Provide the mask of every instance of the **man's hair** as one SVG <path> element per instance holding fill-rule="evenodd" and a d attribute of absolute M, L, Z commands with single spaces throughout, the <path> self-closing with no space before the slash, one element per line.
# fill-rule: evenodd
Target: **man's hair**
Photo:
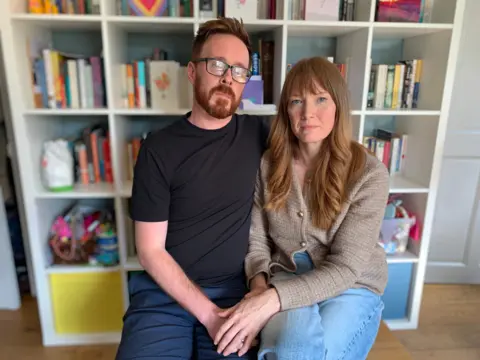
<path fill-rule="evenodd" d="M 198 58 L 206 41 L 212 36 L 216 34 L 227 34 L 235 36 L 241 40 L 244 43 L 248 50 L 250 62 L 252 53 L 251 45 L 248 33 L 243 25 L 243 21 L 240 21 L 234 18 L 221 18 L 210 20 L 202 24 L 199 28 L 193 42 L 192 51 L 192 58 L 194 59 Z"/>

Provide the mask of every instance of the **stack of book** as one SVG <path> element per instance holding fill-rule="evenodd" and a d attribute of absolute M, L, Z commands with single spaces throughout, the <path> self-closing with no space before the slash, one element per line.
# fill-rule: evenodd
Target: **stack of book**
<path fill-rule="evenodd" d="M 124 108 L 146 108 L 157 109 L 165 111 L 183 109 L 191 109 L 193 100 L 193 88 L 188 79 L 186 66 L 181 66 L 179 62 L 172 60 L 161 60 L 160 57 L 154 56 L 153 58 L 138 60 L 125 64 L 120 64 L 121 78 L 121 93 L 120 106 Z"/>
<path fill-rule="evenodd" d="M 50 48 L 42 49 L 41 55 L 32 59 L 32 74 L 34 101 L 35 108 L 68 108 L 72 109 L 89 108 L 102 108 L 106 106 L 105 87 L 103 65 L 103 59 L 99 56 L 85 57 L 78 55 L 63 53 Z"/>
<path fill-rule="evenodd" d="M 383 129 L 375 129 L 372 136 L 364 136 L 363 141 L 363 145 L 381 161 L 387 168 L 391 174 L 402 173 L 405 167 L 408 135 L 404 134 L 399 134 Z"/>
<path fill-rule="evenodd" d="M 74 162 L 74 168 L 73 168 L 75 183 L 83 185 L 95 184 L 104 182 L 109 183 L 113 183 L 113 175 L 110 142 L 108 128 L 100 124 L 84 128 L 78 136 L 69 137 L 65 139 L 69 144 Z"/>
<path fill-rule="evenodd" d="M 289 16 L 290 20 L 324 21 L 355 21 L 355 4 L 356 0 L 325 0 L 321 1 L 317 0 L 291 0 L 291 4 Z"/>
<path fill-rule="evenodd" d="M 71 14 L 69 15 L 78 14 L 76 15 L 100 14 L 100 0 L 28 0 L 28 12 L 36 14 Z"/>
<path fill-rule="evenodd" d="M 418 107 L 418 103 L 421 79 L 423 60 L 419 59 L 401 61 L 396 64 L 374 64 L 371 68 L 367 102 L 367 108 L 384 109 L 410 109 Z"/>
<path fill-rule="evenodd" d="M 213 0 L 199 0 L 199 18 L 206 19 L 221 17 L 234 17 L 238 19 L 243 19 L 244 21 L 260 19 L 272 19 L 283 18 L 283 8 L 284 0 Z"/>

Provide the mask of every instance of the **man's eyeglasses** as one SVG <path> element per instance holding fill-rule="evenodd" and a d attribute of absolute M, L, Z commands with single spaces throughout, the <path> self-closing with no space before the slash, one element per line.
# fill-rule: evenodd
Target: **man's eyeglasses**
<path fill-rule="evenodd" d="M 236 65 L 230 65 L 223 61 L 219 59 L 215 58 L 201 58 L 191 61 L 195 63 L 205 62 L 207 72 L 215 76 L 223 77 L 229 69 L 231 69 L 232 77 L 234 80 L 240 83 L 247 83 L 251 76 L 251 71 L 243 67 Z"/>

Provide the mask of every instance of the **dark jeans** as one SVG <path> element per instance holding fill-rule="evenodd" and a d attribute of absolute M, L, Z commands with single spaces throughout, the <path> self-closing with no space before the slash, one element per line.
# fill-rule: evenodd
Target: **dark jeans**
<path fill-rule="evenodd" d="M 132 294 L 129 307 L 124 317 L 124 324 L 121 341 L 117 353 L 116 360 L 147 359 L 196 359 L 200 360 L 223 359 L 241 359 L 237 354 L 233 354 L 227 357 L 217 353 L 216 348 L 206 329 L 200 322 L 157 286 L 153 282 L 145 272 L 132 278 L 129 286 Z M 239 276 L 218 286 L 201 288 L 205 295 L 221 308 L 227 308 L 233 306 L 241 300 L 247 291 L 244 276 Z M 254 359 L 256 354 L 253 348 L 248 355 L 244 355 L 242 359 Z"/>

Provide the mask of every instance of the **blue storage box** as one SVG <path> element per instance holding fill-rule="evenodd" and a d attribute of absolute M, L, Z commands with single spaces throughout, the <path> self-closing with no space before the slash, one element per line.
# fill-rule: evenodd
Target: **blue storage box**
<path fill-rule="evenodd" d="M 394 263 L 388 265 L 389 273 L 389 277 L 386 289 L 382 298 L 385 304 L 385 308 L 382 316 L 384 320 L 403 319 L 408 316 L 408 301 L 410 294 L 410 290 L 412 278 L 413 263 Z"/>

